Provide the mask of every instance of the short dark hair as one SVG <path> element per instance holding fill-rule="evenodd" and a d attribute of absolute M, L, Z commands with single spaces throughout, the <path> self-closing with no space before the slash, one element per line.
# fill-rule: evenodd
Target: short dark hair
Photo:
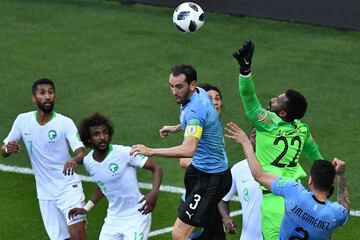
<path fill-rule="evenodd" d="M 175 77 L 181 75 L 179 74 L 184 74 L 186 77 L 185 81 L 189 84 L 193 81 L 197 81 L 197 73 L 193 66 L 184 64 L 179 64 L 181 65 L 176 65 L 171 68 L 171 72 Z"/>
<path fill-rule="evenodd" d="M 91 147 L 90 143 L 89 142 L 91 136 L 90 133 L 90 127 L 98 126 L 103 125 L 107 126 L 109 134 L 109 140 L 110 142 L 114 131 L 113 125 L 110 119 L 99 113 L 95 113 L 90 116 L 89 117 L 82 120 L 79 126 L 79 132 L 80 138 L 83 143 L 86 147 Z"/>
<path fill-rule="evenodd" d="M 202 88 L 207 92 L 211 90 L 217 91 L 219 93 L 220 97 L 220 99 L 222 99 L 222 95 L 221 92 L 218 87 L 215 86 L 207 83 L 204 83 L 197 85 Z"/>
<path fill-rule="evenodd" d="M 329 191 L 333 185 L 336 172 L 334 167 L 331 162 L 330 162 L 326 160 L 315 160 L 313 164 L 310 171 L 310 176 L 311 176 L 314 187 L 315 188 L 321 191 Z"/>
<path fill-rule="evenodd" d="M 34 96 L 36 92 L 36 90 L 38 85 L 47 84 L 51 85 L 53 88 L 55 92 L 55 86 L 52 80 L 51 80 L 47 78 L 42 78 L 37 80 L 33 83 L 32 88 L 32 92 Z"/>
<path fill-rule="evenodd" d="M 285 95 L 288 99 L 285 104 L 286 106 L 285 112 L 286 110 L 288 120 L 292 122 L 296 119 L 301 119 L 305 114 L 307 107 L 307 102 L 304 96 L 297 91 L 290 89 L 285 92 Z"/>

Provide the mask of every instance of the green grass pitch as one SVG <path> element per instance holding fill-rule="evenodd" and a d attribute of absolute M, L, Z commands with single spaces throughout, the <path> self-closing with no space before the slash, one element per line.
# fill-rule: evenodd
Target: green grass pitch
<path fill-rule="evenodd" d="M 220 87 L 224 98 L 223 124 L 231 120 L 248 130 L 250 124 L 244 114 L 237 88 L 238 67 L 231 55 L 249 37 L 257 44 L 252 68 L 257 95 L 263 104 L 267 104 L 270 98 L 289 88 L 297 89 L 307 97 L 310 106 L 304 120 L 308 123 L 324 157 L 330 160 L 335 156 L 348 162 L 347 177 L 352 209 L 360 210 L 360 198 L 358 177 L 360 166 L 358 159 L 359 133 L 358 127 L 360 87 L 360 33 L 323 27 L 244 17 L 242 18 L 207 12 L 205 25 L 195 34 L 182 34 L 172 25 L 172 8 L 137 5 L 123 5 L 117 1 L 71 0 L 0 0 L 0 87 L 1 91 L 0 114 L 0 139 L 5 138 L 17 114 L 35 109 L 31 101 L 31 85 L 36 79 L 46 76 L 54 80 L 57 88 L 57 101 L 55 110 L 74 119 L 76 123 L 93 112 L 98 111 L 111 117 L 115 125 L 114 143 L 129 145 L 140 143 L 156 147 L 173 146 L 182 142 L 181 133 L 164 140 L 158 136 L 158 129 L 165 124 L 174 124 L 178 122 L 178 106 L 174 101 L 168 88 L 169 69 L 173 64 L 188 63 L 194 65 L 198 72 L 199 82 L 208 82 Z M 13 173 L 0 172 L 0 239 L 48 239 L 42 224 L 36 196 L 33 176 Z M 169 227 L 174 223 L 180 194 L 161 192 L 153 218 L 152 231 Z M 156 159 L 164 169 L 163 184 L 182 187 L 184 171 L 179 168 L 177 159 Z M 105 215 L 107 203 L 103 201 L 88 214 L 88 239 L 97 239 Z M 336 230 L 333 237 L 337 240 L 360 239 L 360 217 L 351 217 L 346 226 Z M 18 155 L 7 159 L 0 158 L 0 164 L 31 167 L 25 151 Z M 231 166 L 244 157 L 240 147 L 229 141 L 225 142 Z M 140 182 L 150 182 L 150 176 L 147 171 L 138 170 Z M 96 186 L 92 183 L 84 183 L 85 194 L 88 198 Z M 171 238 L 168 232 L 149 239 L 167 240 Z M 303 164 L 307 170 L 310 164 L 304 158 Z M 239 204 L 233 202 L 234 209 L 239 209 Z M 228 238 L 239 239 L 239 234 Z M 240 215 L 237 219 L 240 225 L 241 219 Z"/>

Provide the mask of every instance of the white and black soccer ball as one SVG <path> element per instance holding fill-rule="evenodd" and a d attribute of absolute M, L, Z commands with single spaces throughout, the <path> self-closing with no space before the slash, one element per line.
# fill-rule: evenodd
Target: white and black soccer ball
<path fill-rule="evenodd" d="M 186 2 L 181 4 L 175 9 L 175 10 L 173 14 L 173 21 L 178 30 L 182 31 L 183 32 L 194 32 L 198 30 L 204 23 L 204 12 L 201 7 L 197 4 L 192 2 Z"/>

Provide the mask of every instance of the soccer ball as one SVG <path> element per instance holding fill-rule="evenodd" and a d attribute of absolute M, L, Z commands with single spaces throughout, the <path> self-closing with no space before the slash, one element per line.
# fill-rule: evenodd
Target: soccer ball
<path fill-rule="evenodd" d="M 175 9 L 175 10 L 173 14 L 173 21 L 178 30 L 182 31 L 183 32 L 194 32 L 198 30 L 204 23 L 204 13 L 201 7 L 195 3 L 190 2 L 186 2 L 181 4 Z"/>

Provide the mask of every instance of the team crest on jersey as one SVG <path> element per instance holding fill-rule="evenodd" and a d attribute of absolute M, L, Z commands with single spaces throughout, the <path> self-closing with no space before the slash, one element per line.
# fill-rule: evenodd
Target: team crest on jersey
<path fill-rule="evenodd" d="M 119 169 L 119 166 L 115 163 L 111 163 L 109 166 L 109 170 L 114 173 Z"/>
<path fill-rule="evenodd" d="M 51 130 L 48 132 L 48 136 L 50 140 L 54 140 L 57 136 L 57 132 L 55 130 Z"/>
<path fill-rule="evenodd" d="M 258 113 L 258 120 L 260 121 L 264 121 L 265 119 L 267 123 L 271 122 L 271 118 L 269 118 L 267 119 L 269 113 L 264 109 L 261 109 Z"/>
<path fill-rule="evenodd" d="M 188 125 L 187 131 L 189 135 L 194 136 L 196 132 L 197 128 L 197 126 L 195 125 Z"/>

